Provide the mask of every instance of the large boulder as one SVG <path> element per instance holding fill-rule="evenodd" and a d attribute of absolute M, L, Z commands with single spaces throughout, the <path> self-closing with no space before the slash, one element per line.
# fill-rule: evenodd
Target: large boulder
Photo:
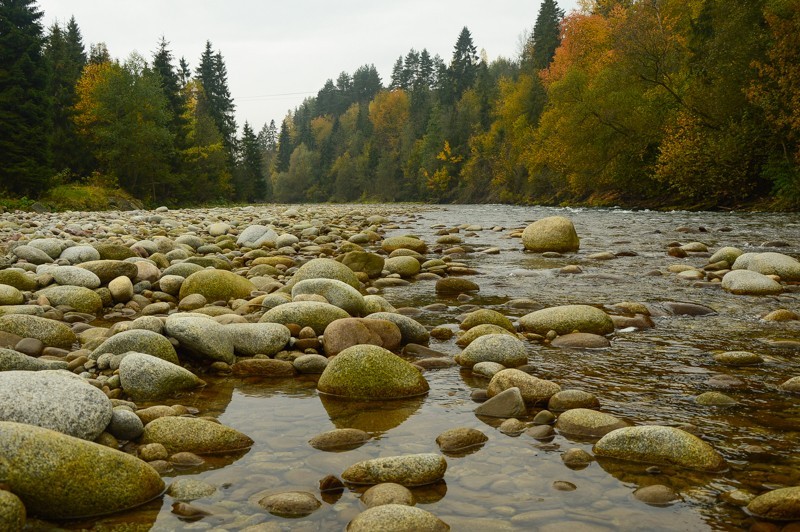
<path fill-rule="evenodd" d="M 595 438 L 599 438 L 616 429 L 628 426 L 628 423 L 612 415 L 585 408 L 574 408 L 564 412 L 557 418 L 556 427 L 561 433 L 574 436 Z"/>
<path fill-rule="evenodd" d="M 125 510 L 147 502 L 162 493 L 165 485 L 157 472 L 145 462 L 131 455 L 109 447 L 86 441 L 43 428 L 12 422 L 0 422 L 0 451 L 3 482 L 23 501 L 28 513 L 47 519 L 64 519 L 93 516 Z"/>
<path fill-rule="evenodd" d="M 51 360 L 36 358 L 12 349 L 4 348 L 0 348 L 0 372 L 17 370 L 28 371 L 56 370 L 61 369 L 67 369 L 68 365 L 67 361 L 57 360 Z"/>
<path fill-rule="evenodd" d="M 0 373 L 0 420 L 22 423 L 43 427 L 86 440 L 93 440 L 101 434 L 112 418 L 112 406 L 110 400 L 101 390 L 91 385 L 83 379 L 69 372 L 44 370 L 45 371 L 9 371 Z"/>
<path fill-rule="evenodd" d="M 370 253 L 362 251 L 352 251 L 345 254 L 342 259 L 342 263 L 355 272 L 364 272 L 371 278 L 379 277 L 383 269 L 385 261 L 384 257 L 375 253 Z"/>
<path fill-rule="evenodd" d="M 319 392 L 352 399 L 393 399 L 421 395 L 428 392 L 429 385 L 418 369 L 396 355 L 381 347 L 370 345 L 357 345 L 344 350 L 332 358 L 319 379 L 317 387 Z"/>
<path fill-rule="evenodd" d="M 172 396 L 180 392 L 193 389 L 205 383 L 191 372 L 182 367 L 175 364 L 147 354 L 139 353 L 128 353 L 122 360 L 119 366 L 119 377 L 122 388 L 133 401 L 151 401 Z"/>
<path fill-rule="evenodd" d="M 96 274 L 86 269 L 75 266 L 61 266 L 57 267 L 50 267 L 47 271 L 52 275 L 54 280 L 61 285 L 78 286 L 90 289 L 95 289 L 101 286 L 101 280 Z"/>
<path fill-rule="evenodd" d="M 70 327 L 61 322 L 47 318 L 30 315 L 14 314 L 10 315 L 0 316 L 0 330 L 9 333 L 25 338 L 35 338 L 41 341 L 47 346 L 71 349 L 72 345 L 77 342 L 77 337 Z"/>
<path fill-rule="evenodd" d="M 594 446 L 594 452 L 596 456 L 646 463 L 675 466 L 704 471 L 719 471 L 728 467 L 722 456 L 707 443 L 688 432 L 672 427 L 648 425 L 616 429 L 602 437 Z"/>
<path fill-rule="evenodd" d="M 371 459 L 356 463 L 347 468 L 342 474 L 342 480 L 352 484 L 365 484 L 369 485 L 389 482 L 399 484 L 407 487 L 424 485 L 436 482 L 443 478 L 447 468 L 447 462 L 441 455 L 430 453 L 424 453 Z"/>
<path fill-rule="evenodd" d="M 130 352 L 144 353 L 161 359 L 174 364 L 178 364 L 179 360 L 175 349 L 170 341 L 162 335 L 148 329 L 133 329 L 120 332 L 103 341 L 88 357 L 96 361 L 101 354 L 108 353 L 119 355 Z"/>
<path fill-rule="evenodd" d="M 455 359 L 457 363 L 464 367 L 471 368 L 476 364 L 482 362 L 496 362 L 508 368 L 516 367 L 526 364 L 528 359 L 527 349 L 524 343 L 514 336 L 503 334 L 489 334 L 478 337 L 467 346 Z"/>
<path fill-rule="evenodd" d="M 232 364 L 235 360 L 233 339 L 231 338 L 227 328 L 210 317 L 201 314 L 183 313 L 177 313 L 167 317 L 164 327 L 165 333 L 177 340 L 182 347 L 199 355 L 215 360 Z"/>
<path fill-rule="evenodd" d="M 103 309 L 103 303 L 101 297 L 92 290 L 79 286 L 52 286 L 36 292 L 38 296 L 45 296 L 52 306 L 57 306 L 64 305 L 70 307 L 76 311 L 89 314 L 97 314 Z"/>
<path fill-rule="evenodd" d="M 522 242 L 526 250 L 536 252 L 576 252 L 579 248 L 580 242 L 572 222 L 567 218 L 560 216 L 554 216 L 541 219 L 527 226 L 522 235 Z"/>
<path fill-rule="evenodd" d="M 732 266 L 732 270 L 737 270 L 744 269 L 760 273 L 764 275 L 777 275 L 784 281 L 790 282 L 795 281 L 800 281 L 800 261 L 790 256 L 784 254 L 772 252 L 767 252 L 763 253 L 746 253 L 738 257 Z"/>
<path fill-rule="evenodd" d="M 325 298 L 327 302 L 344 310 L 351 316 L 358 316 L 366 314 L 366 307 L 363 295 L 350 285 L 344 282 L 335 279 L 319 278 L 308 279 L 297 282 L 291 289 L 291 294 L 293 298 L 299 295 L 308 295 L 310 294 L 319 295 Z"/>
<path fill-rule="evenodd" d="M 401 333 L 396 324 L 387 320 L 356 318 L 345 318 L 334 321 L 327 326 L 323 334 L 323 345 L 326 355 L 330 357 L 336 355 L 345 349 L 357 345 L 374 345 L 382 347 L 390 351 L 397 349 L 401 343 Z"/>
<path fill-rule="evenodd" d="M 722 288 L 734 294 L 741 295 L 776 295 L 783 292 L 783 287 L 773 279 L 755 271 L 747 270 L 734 270 L 726 273 L 722 280 Z"/>
<path fill-rule="evenodd" d="M 518 388 L 525 403 L 530 404 L 534 404 L 549 400 L 549 398 L 561 390 L 559 385 L 551 381 L 540 379 L 522 371 L 515 369 L 506 369 L 498 372 L 493 376 L 487 388 L 487 395 L 492 398 L 504 391 L 514 387 Z"/>
<path fill-rule="evenodd" d="M 20 269 L 13 268 L 9 269 L 0 270 L 0 284 L 8 285 L 22 291 L 32 291 L 36 289 L 38 285 L 32 275 L 29 275 Z"/>
<path fill-rule="evenodd" d="M 357 515 L 348 525 L 346 531 L 351 532 L 371 532 L 379 530 L 386 532 L 402 532 L 412 530 L 416 532 L 445 532 L 450 530 L 450 526 L 430 512 L 419 508 L 402 504 L 385 504 L 370 508 Z"/>
<path fill-rule="evenodd" d="M 354 271 L 343 264 L 332 259 L 322 258 L 316 258 L 304 264 L 297 270 L 287 286 L 287 288 L 293 288 L 294 285 L 304 280 L 321 278 L 334 279 L 347 284 L 356 289 L 360 288 L 360 283 L 357 278 Z"/>
<path fill-rule="evenodd" d="M 547 308 L 530 313 L 519 319 L 521 328 L 528 332 L 544 335 L 553 330 L 561 336 L 575 331 L 604 335 L 614 331 L 614 324 L 610 317 L 600 309 L 587 305 L 567 305 Z"/>
<path fill-rule="evenodd" d="M 169 416 L 164 416 L 147 423 L 140 439 L 140 444 L 161 443 L 170 454 L 181 452 L 191 452 L 197 454 L 232 452 L 246 449 L 252 446 L 253 440 L 244 434 L 232 428 L 207 420 L 196 418 Z"/>
<path fill-rule="evenodd" d="M 282 350 L 290 340 L 291 334 L 288 328 L 284 325 L 276 323 L 234 323 L 225 326 L 233 342 L 235 352 L 244 356 L 254 356 L 260 354 L 272 356 Z"/>
<path fill-rule="evenodd" d="M 346 311 L 336 306 L 327 303 L 312 301 L 297 301 L 279 305 L 265 312 L 258 323 L 277 323 L 286 325 L 294 323 L 303 327 L 311 327 L 317 335 L 322 334 L 327 326 L 335 320 L 351 317 Z"/>
<path fill-rule="evenodd" d="M 208 302 L 227 301 L 231 299 L 241 299 L 248 298 L 252 292 L 257 290 L 256 286 L 248 279 L 227 270 L 211 269 L 204 269 L 188 276 L 181 285 L 178 299 L 182 299 L 191 294 L 199 294 L 205 297 Z"/>

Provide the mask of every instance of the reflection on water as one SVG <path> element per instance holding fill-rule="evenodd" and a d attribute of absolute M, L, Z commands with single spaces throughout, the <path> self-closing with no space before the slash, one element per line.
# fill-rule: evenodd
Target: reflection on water
<path fill-rule="evenodd" d="M 404 217 L 392 234 L 417 233 L 435 249 L 437 225 L 481 224 L 485 229 L 472 236 L 459 232 L 468 248 L 499 247 L 499 255 L 471 252 L 454 260 L 480 272 L 472 277 L 481 287 L 471 302 L 436 295 L 433 281 L 422 281 L 380 292 L 396 307 L 444 304 L 444 310 L 426 311 L 414 318 L 429 327 L 457 324 L 457 317 L 475 305 L 499 311 L 514 320 L 532 310 L 507 304 L 514 299 L 533 299 L 532 308 L 581 303 L 599 306 L 631 301 L 653 304 L 675 301 L 704 304 L 717 313 L 698 317 L 669 315 L 654 317 L 655 328 L 615 334 L 610 349 L 566 350 L 529 344 L 530 362 L 537 376 L 554 380 L 564 388 L 580 388 L 599 396 L 602 410 L 635 423 L 685 424 L 720 451 L 731 465 L 729 471 L 712 475 L 661 466 L 648 472 L 648 465 L 602 460 L 577 471 L 563 465 L 560 453 L 575 447 L 591 452 L 592 441 L 574 441 L 560 435 L 546 444 L 523 434 L 515 437 L 500 433 L 493 422 L 476 419 L 470 393 L 489 384 L 456 367 L 425 372 L 432 389 L 427 396 L 397 402 L 355 403 L 317 395 L 314 378 L 246 380 L 208 377 L 209 386 L 174 401 L 194 407 L 249 435 L 256 443 L 250 452 L 216 469 L 175 472 L 217 485 L 217 494 L 195 503 L 213 515 L 189 525 L 170 512 L 171 500 L 156 501 L 135 511 L 95 521 L 98 531 L 126 523 L 162 530 L 202 528 L 231 531 L 266 522 L 274 527 L 266 530 L 340 530 L 364 508 L 358 491 L 345 490 L 340 498 L 326 498 L 321 509 L 304 519 L 288 520 L 270 515 L 256 504 L 264 494 L 287 490 L 318 492 L 318 481 L 364 459 L 407 453 L 438 452 L 435 437 L 447 429 L 473 426 L 490 437 L 482 448 L 464 457 L 449 457 L 445 483 L 414 490 L 421 507 L 430 510 L 457 530 L 645 530 L 746 529 L 755 521 L 737 507 L 720 501 L 720 494 L 737 488 L 759 493 L 770 487 L 800 485 L 800 406 L 795 397 L 781 393 L 776 385 L 800 373 L 797 344 L 774 344 L 772 340 L 800 340 L 799 322 L 767 323 L 758 318 L 780 307 L 800 312 L 796 290 L 777 297 L 731 296 L 715 286 L 681 280 L 665 271 L 672 264 L 704 265 L 708 254 L 676 259 L 665 254 L 669 242 L 701 241 L 713 249 L 730 245 L 749 251 L 777 251 L 797 256 L 800 251 L 800 215 L 662 212 L 576 209 L 564 210 L 489 205 L 433 207 L 409 206 L 417 216 Z M 519 240 L 507 237 L 512 229 L 557 212 L 571 217 L 582 240 L 580 253 L 552 259 L 524 253 Z M 374 436 L 368 443 L 350 452 L 328 453 L 312 449 L 307 441 L 319 432 L 346 427 L 360 428 Z M 636 488 L 663 483 L 679 493 L 682 501 L 667 507 L 653 507 L 632 498 Z M 752 350 L 767 359 L 763 365 L 741 368 L 722 366 L 714 361 L 714 353 L 732 350 Z M 739 402 L 732 408 L 697 406 L 693 397 L 710 390 L 722 391 Z M 461 351 L 453 341 L 432 341 L 431 348 L 451 354 Z M 590 254 L 607 251 L 622 255 L 612 260 L 590 260 Z M 763 242 L 786 240 L 791 246 L 773 250 L 759 247 Z M 719 389 L 720 376 L 739 379 L 741 386 Z M 557 270 L 573 263 L 584 273 L 562 276 Z M 578 488 L 571 492 L 554 489 L 553 482 L 568 481 Z M 531 421 L 537 410 L 531 410 L 522 421 Z"/>

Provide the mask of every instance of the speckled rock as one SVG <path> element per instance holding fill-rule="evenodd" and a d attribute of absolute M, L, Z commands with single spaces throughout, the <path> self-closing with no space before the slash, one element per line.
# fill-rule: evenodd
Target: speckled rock
<path fill-rule="evenodd" d="M 179 313 L 170 315 L 165 321 L 165 332 L 179 341 L 180 345 L 184 348 L 206 357 L 231 364 L 235 361 L 234 350 L 234 344 L 226 326 L 220 324 L 209 317 L 199 314 Z"/>
<path fill-rule="evenodd" d="M 778 275 L 782 281 L 792 282 L 793 281 L 800 281 L 800 261 L 794 258 L 784 254 L 772 252 L 767 252 L 763 253 L 746 253 L 738 257 L 731 267 L 732 270 L 737 270 L 744 269 L 760 273 L 764 275 Z"/>
<path fill-rule="evenodd" d="M 800 487 L 787 487 L 770 491 L 757 497 L 750 502 L 747 507 L 748 511 L 761 518 L 782 521 L 793 521 L 800 520 Z"/>
<path fill-rule="evenodd" d="M 409 256 L 396 256 L 385 259 L 384 269 L 388 271 L 391 274 L 397 274 L 403 277 L 411 277 L 420 272 L 420 263 L 416 258 Z"/>
<path fill-rule="evenodd" d="M 344 350 L 331 360 L 319 380 L 317 387 L 320 392 L 343 397 L 365 399 L 388 399 L 415 396 L 427 393 L 429 386 L 422 374 L 409 363 L 385 349 L 370 345 L 357 345 Z"/>
<path fill-rule="evenodd" d="M 36 289 L 38 285 L 35 279 L 30 275 L 19 269 L 10 269 L 0 270 L 0 284 L 8 285 L 22 291 L 31 291 Z"/>
<path fill-rule="evenodd" d="M 467 449 L 483 445 L 489 439 L 484 433 L 477 429 L 464 427 L 447 430 L 436 437 L 436 442 L 442 452 L 447 453 L 459 452 Z"/>
<path fill-rule="evenodd" d="M 342 309 L 331 304 L 313 301 L 296 301 L 277 306 L 267 311 L 260 319 L 259 323 L 277 323 L 286 325 L 294 323 L 303 327 L 311 327 L 317 335 L 321 335 L 329 324 L 336 320 L 350 317 L 348 313 Z"/>
<path fill-rule="evenodd" d="M 205 297 L 209 302 L 248 298 L 252 292 L 256 290 L 256 286 L 249 280 L 230 271 L 214 269 L 207 269 L 190 274 L 181 285 L 178 299 L 182 299 L 191 294 L 199 294 Z"/>
<path fill-rule="evenodd" d="M 612 431 L 629 425 L 628 423 L 612 415 L 585 408 L 576 408 L 565 411 L 558 417 L 555 427 L 562 433 L 568 435 L 583 437 L 599 438 Z"/>
<path fill-rule="evenodd" d="M 284 348 L 289 341 L 291 334 L 289 330 L 285 325 L 274 323 L 234 323 L 225 326 L 233 342 L 235 352 L 244 356 L 253 356 L 259 354 L 272 356 Z"/>
<path fill-rule="evenodd" d="M 723 457 L 708 444 L 692 434 L 676 428 L 663 426 L 649 425 L 622 428 L 612 431 L 599 440 L 594 447 L 594 455 L 610 458 L 663 465 L 671 465 L 704 471 L 719 471 L 728 467 Z"/>
<path fill-rule="evenodd" d="M 111 353 L 117 355 L 129 352 L 145 353 L 174 364 L 179 364 L 178 356 L 171 342 L 164 336 L 153 331 L 142 329 L 132 329 L 115 334 L 104 341 L 88 356 L 95 361 L 104 353 Z"/>
<path fill-rule="evenodd" d="M 178 501 L 191 501 L 210 496 L 217 491 L 215 486 L 201 480 L 190 478 L 177 478 L 169 486 L 167 490 L 167 495 Z"/>
<path fill-rule="evenodd" d="M 32 264 L 44 264 L 53 262 L 53 258 L 51 257 L 45 252 L 35 247 L 28 245 L 21 245 L 14 248 L 13 253 L 15 256 Z"/>
<path fill-rule="evenodd" d="M 40 359 L 12 349 L 4 348 L 0 348 L 0 372 L 16 370 L 29 371 L 56 370 L 63 369 L 67 369 L 68 365 L 67 361 Z"/>
<path fill-rule="evenodd" d="M 409 531 L 422 532 L 444 532 L 450 530 L 449 525 L 431 513 L 416 507 L 399 504 L 387 504 L 370 508 L 355 517 L 347 526 L 347 532 L 405 532 Z"/>
<path fill-rule="evenodd" d="M 342 474 L 342 480 L 352 484 L 377 484 L 387 482 L 397 483 L 407 487 L 424 485 L 436 482 L 443 478 L 448 465 L 444 457 L 437 454 L 428 453 L 386 457 L 367 460 L 351 465 Z"/>
<path fill-rule="evenodd" d="M 604 335 L 614 331 L 614 325 L 610 317 L 600 309 L 586 305 L 566 305 L 562 306 L 552 307 L 530 313 L 520 318 L 520 325 L 523 330 L 543 335 L 552 330 L 561 335 L 567 334 L 576 331 Z"/>
<path fill-rule="evenodd" d="M 435 290 L 438 293 L 447 295 L 448 294 L 452 295 L 470 292 L 479 291 L 480 289 L 479 285 L 471 280 L 460 277 L 446 277 L 436 281 Z"/>
<path fill-rule="evenodd" d="M 455 359 L 457 363 L 464 367 L 471 368 L 476 364 L 482 362 L 495 362 L 507 367 L 516 367 L 526 364 L 528 360 L 527 350 L 525 344 L 514 336 L 502 334 L 490 334 L 478 337 L 467 346 Z"/>
<path fill-rule="evenodd" d="M 157 472 L 145 462 L 133 456 L 108 447 L 62 434 L 58 432 L 29 425 L 10 422 L 0 422 L 0 454 L 3 458 L 3 481 L 23 502 L 28 512 L 46 519 L 64 519 L 90 516 L 120 511 L 140 505 L 158 496 L 164 490 L 164 484 Z"/>
<path fill-rule="evenodd" d="M 140 439 L 140 444 L 161 443 L 170 454 L 181 452 L 189 452 L 197 454 L 204 454 L 230 452 L 246 449 L 252 446 L 253 440 L 235 429 L 210 421 L 198 418 L 165 416 L 156 419 L 146 424 L 144 431 Z"/>
<path fill-rule="evenodd" d="M 728 246 L 729 247 L 723 247 L 714 252 L 708 260 L 709 265 L 725 260 L 730 266 L 734 264 L 737 258 L 743 254 L 743 251 L 737 248 Z"/>
<path fill-rule="evenodd" d="M 403 344 L 412 343 L 425 345 L 429 342 L 430 336 L 425 327 L 415 320 L 407 316 L 391 312 L 378 312 L 367 315 L 367 319 L 373 319 L 386 320 L 396 324 L 401 333 L 401 340 Z"/>
<path fill-rule="evenodd" d="M 54 280 L 61 285 L 78 286 L 90 289 L 95 289 L 101 286 L 101 280 L 96 274 L 86 269 L 75 266 L 61 266 L 57 267 L 48 267 L 47 272 L 51 274 Z"/>
<path fill-rule="evenodd" d="M 129 353 L 122 360 L 119 367 L 120 384 L 125 392 L 135 401 L 151 401 L 172 396 L 182 391 L 193 389 L 205 383 L 191 372 L 175 364 L 147 354 L 139 353 Z"/>
<path fill-rule="evenodd" d="M 92 272 L 105 284 L 118 277 L 123 275 L 128 277 L 133 280 L 138 273 L 138 269 L 134 263 L 118 260 L 97 260 L 95 261 L 89 261 L 77 264 L 78 267 L 83 268 Z"/>
<path fill-rule="evenodd" d="M 480 324 L 472 327 L 458 337 L 455 343 L 463 348 L 467 346 L 478 337 L 490 334 L 504 334 L 516 337 L 516 334 L 498 325 L 492 324 Z"/>
<path fill-rule="evenodd" d="M 600 405 L 598 398 L 593 394 L 582 390 L 574 389 L 566 389 L 558 392 L 551 397 L 548 402 L 548 410 L 563 411 L 579 408 L 593 408 Z"/>
<path fill-rule="evenodd" d="M 48 346 L 70 349 L 77 341 L 77 337 L 70 327 L 63 323 L 55 320 L 31 315 L 14 314 L 10 315 L 0 316 L 0 331 L 4 331 L 24 338 L 28 337 L 38 339 Z"/>
<path fill-rule="evenodd" d="M 725 352 L 714 355 L 714 360 L 719 363 L 731 366 L 743 366 L 756 365 L 764 362 L 764 358 L 757 354 L 745 351 L 728 351 L 730 352 Z"/>
<path fill-rule="evenodd" d="M 298 282 L 309 279 L 323 278 L 334 279 L 345 283 L 356 289 L 360 288 L 360 283 L 357 278 L 355 272 L 343 264 L 334 260 L 325 258 L 318 258 L 310 261 L 299 267 L 286 287 L 291 288 Z"/>
<path fill-rule="evenodd" d="M 418 238 L 410 236 L 399 236 L 395 237 L 386 238 L 382 241 L 381 246 L 384 251 L 390 253 L 398 249 L 409 249 L 421 254 L 425 254 L 427 251 L 427 246 L 425 242 Z"/>
<path fill-rule="evenodd" d="M 800 315 L 794 312 L 787 309 L 778 309 L 769 313 L 762 318 L 765 321 L 779 322 L 790 321 L 795 321 L 800 320 Z"/>
<path fill-rule="evenodd" d="M 490 309 L 480 309 L 475 311 L 468 313 L 460 324 L 460 328 L 464 330 L 469 330 L 477 326 L 487 324 L 498 326 L 514 334 L 516 331 L 510 319 L 498 312 Z"/>
<path fill-rule="evenodd" d="M 551 346 L 563 348 L 589 348 L 593 349 L 610 347 L 611 343 L 606 337 L 600 335 L 581 332 L 562 335 L 556 338 L 551 342 Z"/>
<path fill-rule="evenodd" d="M 91 314 L 97 314 L 102 310 L 103 306 L 102 300 L 98 294 L 87 288 L 76 286 L 52 286 L 37 292 L 37 295 L 46 297 L 53 306 L 65 305 L 71 307 L 76 311 Z"/>
<path fill-rule="evenodd" d="M 133 440 L 139 437 L 143 431 L 144 426 L 140 418 L 131 410 L 125 407 L 114 407 L 111 420 L 106 430 L 109 433 L 119 440 Z"/>
<path fill-rule="evenodd" d="M 762 274 L 754 271 L 746 270 L 735 270 L 727 273 L 723 278 L 721 284 L 722 288 L 734 294 L 741 295 L 775 295 L 783 292 L 783 288 L 781 284 Z"/>
<path fill-rule="evenodd" d="M 94 243 L 93 245 L 100 255 L 102 260 L 125 260 L 123 259 L 134 257 L 135 255 L 129 247 L 124 245 L 104 242 Z"/>
<path fill-rule="evenodd" d="M 695 399 L 696 403 L 703 406 L 732 406 L 738 404 L 738 401 L 723 393 L 714 391 L 710 391 L 698 395 Z"/>
<path fill-rule="evenodd" d="M 133 284 L 130 278 L 123 275 L 112 280 L 108 284 L 108 288 L 114 301 L 120 303 L 126 303 L 131 300 L 134 294 Z"/>
<path fill-rule="evenodd" d="M 79 245 L 66 248 L 60 254 L 59 258 L 63 259 L 74 265 L 79 263 L 102 260 L 100 254 L 96 249 L 91 246 L 85 245 Z"/>
<path fill-rule="evenodd" d="M 561 216 L 554 216 L 541 219 L 527 226 L 522 235 L 522 243 L 526 250 L 536 252 L 576 252 L 579 248 L 580 242 L 573 224 L 569 219 Z"/>
<path fill-rule="evenodd" d="M 400 330 L 396 324 L 390 321 L 381 319 L 351 318 L 346 318 L 333 321 L 325 329 L 323 335 L 323 346 L 327 357 L 336 355 L 345 349 L 354 345 L 375 345 L 391 351 L 396 350 L 401 344 L 402 336 Z"/>
<path fill-rule="evenodd" d="M 274 494 L 263 498 L 257 503 L 263 508 L 272 514 L 284 517 L 301 517 L 309 515 L 315 511 L 321 506 L 321 502 L 312 494 L 307 492 L 293 491 Z"/>
<path fill-rule="evenodd" d="M 543 401 L 547 401 L 553 395 L 561 390 L 560 386 L 554 382 L 537 378 L 520 370 L 512 369 L 507 369 L 497 373 L 491 380 L 487 389 L 487 393 L 489 397 L 493 397 L 503 391 L 513 387 L 519 388 L 521 394 L 526 404 L 535 404 Z"/>
<path fill-rule="evenodd" d="M 508 369 L 504 365 L 494 362 L 485 361 L 476 363 L 472 368 L 473 375 L 481 376 L 487 378 L 491 379 L 495 374 L 504 369 Z"/>
<path fill-rule="evenodd" d="M 0 284 L 0 306 L 13 305 L 21 305 L 24 301 L 24 295 L 16 288 L 10 285 Z"/>
<path fill-rule="evenodd" d="M 371 487 L 364 492 L 360 499 L 369 508 L 390 504 L 399 504 L 409 506 L 413 506 L 416 502 L 413 494 L 407 487 L 394 483 L 381 483 Z"/>
<path fill-rule="evenodd" d="M 379 295 L 369 294 L 364 297 L 366 308 L 366 312 L 369 314 L 380 312 L 394 312 L 397 310 L 386 299 Z"/>
<path fill-rule="evenodd" d="M 519 388 L 515 387 L 511 387 L 496 394 L 480 405 L 474 411 L 476 415 L 481 416 L 505 418 L 509 418 L 522 416 L 526 414 L 526 405 Z"/>
<path fill-rule="evenodd" d="M 274 230 L 267 226 L 259 224 L 253 224 L 243 229 L 239 235 L 236 242 L 239 246 L 252 248 L 269 247 L 275 247 L 275 242 L 278 236 Z"/>
<path fill-rule="evenodd" d="M 306 354 L 295 359 L 292 363 L 296 371 L 301 374 L 322 374 L 328 363 L 328 358 L 318 354 Z"/>
<path fill-rule="evenodd" d="M 634 491 L 633 495 L 638 500 L 654 506 L 666 506 L 680 499 L 679 495 L 671 488 L 662 484 L 657 484 L 640 488 Z"/>
<path fill-rule="evenodd" d="M 366 306 L 363 297 L 360 292 L 348 284 L 335 279 L 319 278 L 299 281 L 292 286 L 291 294 L 293 298 L 302 294 L 306 295 L 311 294 L 319 295 L 325 298 L 327 302 L 344 310 L 351 316 L 358 316 L 366 314 Z"/>
<path fill-rule="evenodd" d="M 112 407 L 110 401 L 101 390 L 92 386 L 83 379 L 67 371 L 24 371 L 9 371 L 0 373 L 0 420 L 31 424 L 55 430 L 82 439 L 93 440 L 106 428 L 112 416 Z"/>
<path fill-rule="evenodd" d="M 0 490 L 0 529 L 9 532 L 18 532 L 22 531 L 26 521 L 26 510 L 22 501 L 15 495 L 9 491 L 4 490 Z"/>
<path fill-rule="evenodd" d="M 780 384 L 779 388 L 784 391 L 795 393 L 800 393 L 800 376 L 794 377 L 787 380 Z"/>
<path fill-rule="evenodd" d="M 336 429 L 318 434 L 309 440 L 309 444 L 316 449 L 325 451 L 332 450 L 347 450 L 356 448 L 366 443 L 369 439 L 369 435 L 364 431 L 352 428 L 344 428 L 342 429 Z"/>
<path fill-rule="evenodd" d="M 342 263 L 347 266 L 355 272 L 364 272 L 371 278 L 379 277 L 384 267 L 385 260 L 383 256 L 374 253 L 370 253 L 362 251 L 352 251 L 345 254 L 342 259 Z"/>

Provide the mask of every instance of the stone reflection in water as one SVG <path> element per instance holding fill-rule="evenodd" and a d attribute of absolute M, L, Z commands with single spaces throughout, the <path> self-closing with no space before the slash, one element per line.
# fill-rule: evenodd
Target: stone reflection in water
<path fill-rule="evenodd" d="M 425 396 L 402 399 L 382 401 L 353 401 L 320 394 L 319 398 L 330 419 L 337 428 L 353 428 L 362 430 L 373 435 L 383 433 L 400 426 L 420 409 L 425 400 Z"/>

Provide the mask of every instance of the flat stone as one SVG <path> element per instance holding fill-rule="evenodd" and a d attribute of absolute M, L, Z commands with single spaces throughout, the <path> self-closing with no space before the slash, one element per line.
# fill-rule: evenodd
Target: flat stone
<path fill-rule="evenodd" d="M 313 494 L 306 492 L 292 491 L 275 494 L 262 498 L 258 504 L 272 514 L 284 517 L 303 517 L 309 515 L 321 507 L 321 503 Z"/>
<path fill-rule="evenodd" d="M 595 438 L 599 438 L 612 431 L 629 425 L 628 423 L 612 415 L 585 408 L 575 408 L 563 412 L 558 418 L 555 426 L 561 433 L 569 435 Z"/>
<path fill-rule="evenodd" d="M 447 453 L 457 452 L 474 447 L 482 446 L 489 439 L 486 435 L 478 429 L 463 427 L 447 430 L 436 437 L 436 442 L 442 452 Z"/>
<path fill-rule="evenodd" d="M 347 468 L 342 474 L 342 479 L 352 484 L 377 484 L 387 482 L 396 483 L 407 487 L 424 485 L 436 482 L 443 478 L 448 465 L 444 457 L 437 454 L 427 453 L 377 458 L 356 463 Z"/>
<path fill-rule="evenodd" d="M 0 372 L 16 370 L 27 371 L 33 371 L 52 370 L 67 369 L 68 365 L 67 361 L 40 359 L 12 349 L 0 348 Z"/>
<path fill-rule="evenodd" d="M 382 483 L 371 487 L 364 492 L 360 499 L 369 508 L 390 504 L 397 504 L 409 506 L 413 506 L 416 502 L 413 493 L 407 488 L 401 485 L 394 483 Z"/>
<path fill-rule="evenodd" d="M 246 449 L 252 446 L 254 440 L 236 430 L 218 423 L 197 418 L 167 416 L 158 418 L 146 424 L 140 442 L 141 444 L 162 443 L 169 453 L 190 452 L 197 454 L 204 454 L 230 452 Z"/>
<path fill-rule="evenodd" d="M 359 429 L 347 428 L 342 429 L 336 429 L 319 434 L 309 440 L 309 444 L 316 449 L 325 451 L 334 450 L 347 450 L 356 448 L 366 443 L 369 439 L 369 434 Z"/>
<path fill-rule="evenodd" d="M 543 335 L 547 334 L 551 329 L 560 335 L 564 335 L 576 331 L 604 335 L 614 331 L 614 324 L 610 317 L 600 309 L 586 305 L 566 305 L 564 306 L 552 307 L 533 312 L 520 318 L 519 322 L 523 330 Z"/>
<path fill-rule="evenodd" d="M 525 402 L 518 387 L 511 387 L 497 394 L 490 398 L 475 409 L 474 413 L 479 416 L 506 418 L 522 416 L 527 412 Z"/>
<path fill-rule="evenodd" d="M 551 381 L 540 379 L 522 371 L 515 369 L 507 369 L 499 372 L 492 378 L 487 389 L 487 393 L 489 397 L 493 397 L 503 391 L 513 387 L 519 388 L 522 397 L 526 404 L 535 404 L 547 400 L 562 389 L 559 385 Z"/>

